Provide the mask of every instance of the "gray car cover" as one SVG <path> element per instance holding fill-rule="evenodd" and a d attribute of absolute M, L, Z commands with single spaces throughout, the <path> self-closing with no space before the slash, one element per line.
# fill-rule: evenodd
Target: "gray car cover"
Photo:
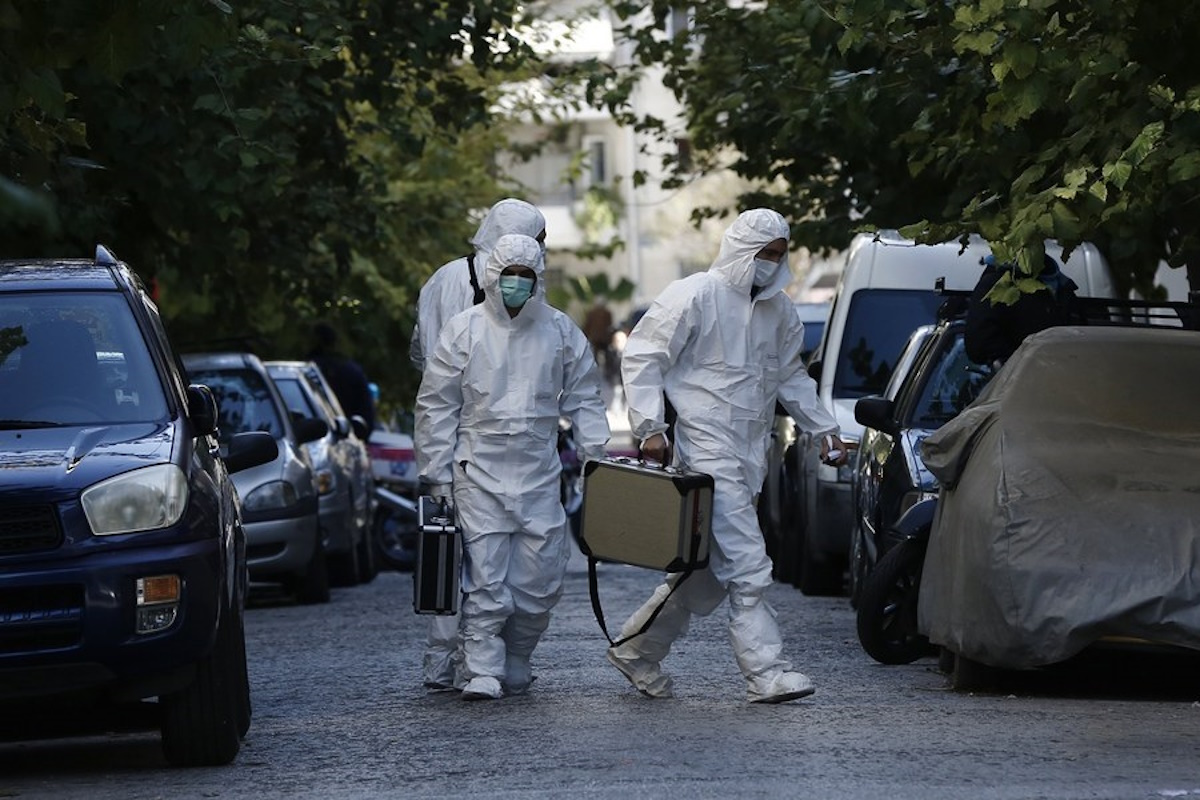
<path fill-rule="evenodd" d="M 1038 667 L 1065 660 L 1102 637 L 1127 637 L 1200 649 L 1200 332 L 1161 328 L 1061 327 L 1030 336 L 971 406 L 923 441 L 924 462 L 943 484 L 919 594 L 919 627 L 932 641 L 976 661 L 1002 668 Z"/>

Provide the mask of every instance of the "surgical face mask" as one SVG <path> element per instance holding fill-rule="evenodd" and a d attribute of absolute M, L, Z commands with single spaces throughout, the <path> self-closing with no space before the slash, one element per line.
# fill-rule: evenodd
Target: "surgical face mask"
<path fill-rule="evenodd" d="M 509 308 L 520 308 L 530 299 L 535 284 L 535 279 L 513 275 L 502 275 L 499 279 L 499 286 L 504 304 Z"/>
<path fill-rule="evenodd" d="M 782 262 L 769 260 L 760 258 L 755 258 L 753 263 L 754 267 L 754 277 L 753 284 L 760 287 L 768 285 L 772 280 L 777 272 Z"/>

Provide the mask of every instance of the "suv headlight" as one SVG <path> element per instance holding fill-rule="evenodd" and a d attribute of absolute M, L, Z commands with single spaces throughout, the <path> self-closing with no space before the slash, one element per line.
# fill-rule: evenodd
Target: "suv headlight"
<path fill-rule="evenodd" d="M 81 495 L 83 510 L 94 535 L 109 535 L 161 529 L 175 524 L 182 517 L 188 502 L 188 486 L 186 477 L 180 468 L 172 464 L 162 464 L 135 470 L 106 480 L 87 488 Z"/>
<path fill-rule="evenodd" d="M 256 488 L 247 494 L 242 503 L 243 510 L 254 511 L 287 508 L 297 503 L 298 497 L 293 485 L 285 481 L 272 481 Z"/>

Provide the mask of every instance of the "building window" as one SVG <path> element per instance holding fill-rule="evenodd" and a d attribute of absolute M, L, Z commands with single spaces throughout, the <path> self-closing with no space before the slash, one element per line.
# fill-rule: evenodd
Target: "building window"
<path fill-rule="evenodd" d="M 676 160 L 677 170 L 684 172 L 690 172 L 693 168 L 693 160 L 692 145 L 690 139 L 686 138 L 675 138 L 676 154 Z"/>
<path fill-rule="evenodd" d="M 586 162 L 584 166 L 584 188 L 606 186 L 609 182 L 607 148 L 606 140 L 600 136 L 584 136 L 582 142 Z"/>
<path fill-rule="evenodd" d="M 666 32 L 668 37 L 675 38 L 682 35 L 686 35 L 690 28 L 689 11 L 688 7 L 684 6 L 672 6 L 666 20 Z"/>

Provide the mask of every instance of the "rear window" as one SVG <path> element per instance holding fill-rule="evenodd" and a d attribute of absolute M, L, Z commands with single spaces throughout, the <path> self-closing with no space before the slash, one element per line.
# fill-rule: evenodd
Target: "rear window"
<path fill-rule="evenodd" d="M 290 412 L 298 414 L 307 419 L 319 419 L 320 415 L 309 399 L 308 395 L 304 392 L 298 380 L 294 378 L 277 377 L 273 378 L 281 395 Z"/>
<path fill-rule="evenodd" d="M 217 370 L 213 371 L 197 370 L 189 373 L 189 381 L 206 385 L 212 390 L 219 407 L 219 433 L 221 441 L 227 441 L 233 434 L 258 431 L 268 432 L 277 439 L 282 438 L 284 434 L 283 424 L 268 386 L 260 374 L 252 370 Z"/>
<path fill-rule="evenodd" d="M 852 295 L 841 343 L 833 384 L 833 396 L 840 398 L 857 398 L 873 394 L 882 394 L 909 337 L 916 328 L 936 321 L 936 313 L 943 299 L 932 290 L 864 289 Z"/>

